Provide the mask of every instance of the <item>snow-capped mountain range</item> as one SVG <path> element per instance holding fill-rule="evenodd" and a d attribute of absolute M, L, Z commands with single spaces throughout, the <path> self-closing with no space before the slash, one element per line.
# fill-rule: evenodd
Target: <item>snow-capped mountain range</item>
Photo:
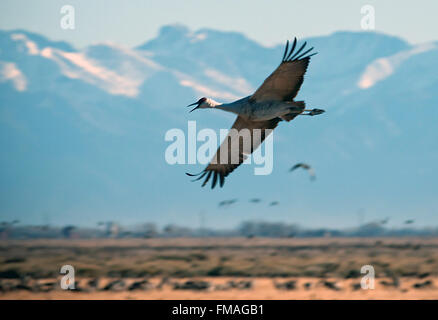
<path fill-rule="evenodd" d="M 43 36 L 21 30 L 0 31 L 0 110 L 1 176 L 0 215 L 4 218 L 39 223 L 48 215 L 53 223 L 91 224 L 104 219 L 126 223 L 144 221 L 164 223 L 196 224 L 200 211 L 206 212 L 212 225 L 218 227 L 232 225 L 244 219 L 268 219 L 302 223 L 311 226 L 347 226 L 356 224 L 356 211 L 365 210 L 368 219 L 391 215 L 395 223 L 413 215 L 424 225 L 438 222 L 437 186 L 438 134 L 436 123 L 438 119 L 438 43 L 412 45 L 399 38 L 374 32 L 339 32 L 326 36 L 304 39 L 319 52 L 312 60 L 298 98 L 306 101 L 307 105 L 325 109 L 328 113 L 314 118 L 303 117 L 280 125 L 274 134 L 274 173 L 268 176 L 254 176 L 251 166 L 244 166 L 229 176 L 223 190 L 201 189 L 199 184 L 191 183 L 183 172 L 201 170 L 202 166 L 169 166 L 164 159 L 164 152 L 169 143 L 164 140 L 164 133 L 171 128 L 187 129 L 187 120 L 197 120 L 198 127 L 229 128 L 233 121 L 233 115 L 210 110 L 202 110 L 189 114 L 184 106 L 206 95 L 220 101 L 230 101 L 251 94 L 274 69 L 281 59 L 285 44 L 265 47 L 237 32 L 224 32 L 207 29 L 192 31 L 181 25 L 163 26 L 157 37 L 135 48 L 128 48 L 111 43 L 95 45 L 79 50 L 64 42 L 51 41 Z M 318 176 L 316 183 L 310 183 L 304 173 L 287 174 L 287 169 L 299 160 L 313 164 Z M 281 202 L 275 210 L 247 203 L 252 196 Z M 217 210 L 217 202 L 230 197 L 242 199 L 239 204 L 225 212 Z"/>

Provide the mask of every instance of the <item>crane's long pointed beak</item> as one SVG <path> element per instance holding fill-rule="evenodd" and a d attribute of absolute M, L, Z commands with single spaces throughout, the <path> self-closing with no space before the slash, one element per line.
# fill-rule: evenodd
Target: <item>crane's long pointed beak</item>
<path fill-rule="evenodd" d="M 188 107 L 196 105 L 198 105 L 189 112 L 191 112 L 197 109 L 198 107 L 199 109 L 199 102 L 194 102 L 196 103 L 193 103 L 187 106 Z"/>

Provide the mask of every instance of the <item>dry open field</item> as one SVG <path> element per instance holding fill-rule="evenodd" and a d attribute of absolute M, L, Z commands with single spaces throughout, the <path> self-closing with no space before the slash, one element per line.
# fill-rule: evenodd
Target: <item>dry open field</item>
<path fill-rule="evenodd" d="M 0 299 L 438 299 L 438 238 L 402 238 L 360 239 L 356 238 L 278 239 L 255 238 L 251 239 L 239 238 L 222 239 L 212 238 L 187 238 L 181 239 L 124 239 L 1 241 L 0 247 Z M 71 292 L 59 290 L 60 267 L 67 264 L 74 266 L 78 292 Z M 361 279 L 360 268 L 364 265 L 373 265 L 376 273 L 375 290 L 364 290 L 358 288 Z M 98 283 L 97 287 L 90 284 L 90 280 Z"/>

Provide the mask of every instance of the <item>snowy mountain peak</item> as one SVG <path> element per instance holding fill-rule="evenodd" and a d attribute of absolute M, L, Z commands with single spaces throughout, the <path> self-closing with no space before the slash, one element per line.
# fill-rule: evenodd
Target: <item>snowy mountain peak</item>
<path fill-rule="evenodd" d="M 25 91 L 27 87 L 27 80 L 25 76 L 23 74 L 17 67 L 15 63 L 11 62 L 4 62 L 0 61 L 0 83 L 3 82 L 11 81 L 13 84 L 14 88 L 18 91 Z"/>
<path fill-rule="evenodd" d="M 404 50 L 393 55 L 386 57 L 379 58 L 374 61 L 367 66 L 364 72 L 361 76 L 358 83 L 358 87 L 362 89 L 367 89 L 373 86 L 378 82 L 383 80 L 393 74 L 396 69 L 406 60 L 410 58 L 415 55 L 429 51 L 436 48 L 438 46 L 434 43 L 427 43 L 425 44 L 418 45 L 406 50 Z"/>

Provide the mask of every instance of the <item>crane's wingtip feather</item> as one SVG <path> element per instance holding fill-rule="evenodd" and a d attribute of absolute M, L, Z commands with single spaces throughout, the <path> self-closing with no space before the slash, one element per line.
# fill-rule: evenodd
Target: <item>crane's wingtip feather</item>
<path fill-rule="evenodd" d="M 185 172 L 186 175 L 192 177 L 198 176 L 206 172 L 205 171 L 204 169 L 203 171 L 202 171 L 198 173 L 192 174 L 194 173 Z"/>
<path fill-rule="evenodd" d="M 199 173 L 195 174 L 187 172 L 185 172 L 186 175 L 192 177 L 198 177 L 195 179 L 190 181 L 194 182 L 198 181 L 204 178 L 206 178 L 205 179 L 202 184 L 202 188 L 203 187 L 207 184 L 211 177 L 213 177 L 212 180 L 211 189 L 213 189 L 218 185 L 222 188 L 225 182 L 225 176 L 226 175 L 221 172 L 216 171 L 212 170 L 204 170 Z"/>
<path fill-rule="evenodd" d="M 292 61 L 295 60 L 295 59 L 300 53 L 304 48 L 306 46 L 307 42 L 305 41 L 301 46 L 293 55 L 294 56 L 288 57 L 288 61 Z"/>
<path fill-rule="evenodd" d="M 284 53 L 283 56 L 282 61 L 284 61 L 286 57 L 288 51 L 289 45 L 289 40 L 287 40 Z"/>
<path fill-rule="evenodd" d="M 217 182 L 218 174 L 217 172 L 214 172 L 212 184 L 211 189 L 215 189 L 213 188 L 215 187 Z"/>
<path fill-rule="evenodd" d="M 212 173 L 212 171 L 209 171 L 206 177 L 206 178 L 203 183 L 202 186 L 203 187 L 206 185 L 210 178 Z M 207 172 L 208 171 L 204 172 L 207 173 Z M 203 177 L 202 175 L 201 178 Z"/>
<path fill-rule="evenodd" d="M 220 173 L 220 187 L 222 188 L 224 184 L 225 180 L 225 179 L 224 175 Z"/>

